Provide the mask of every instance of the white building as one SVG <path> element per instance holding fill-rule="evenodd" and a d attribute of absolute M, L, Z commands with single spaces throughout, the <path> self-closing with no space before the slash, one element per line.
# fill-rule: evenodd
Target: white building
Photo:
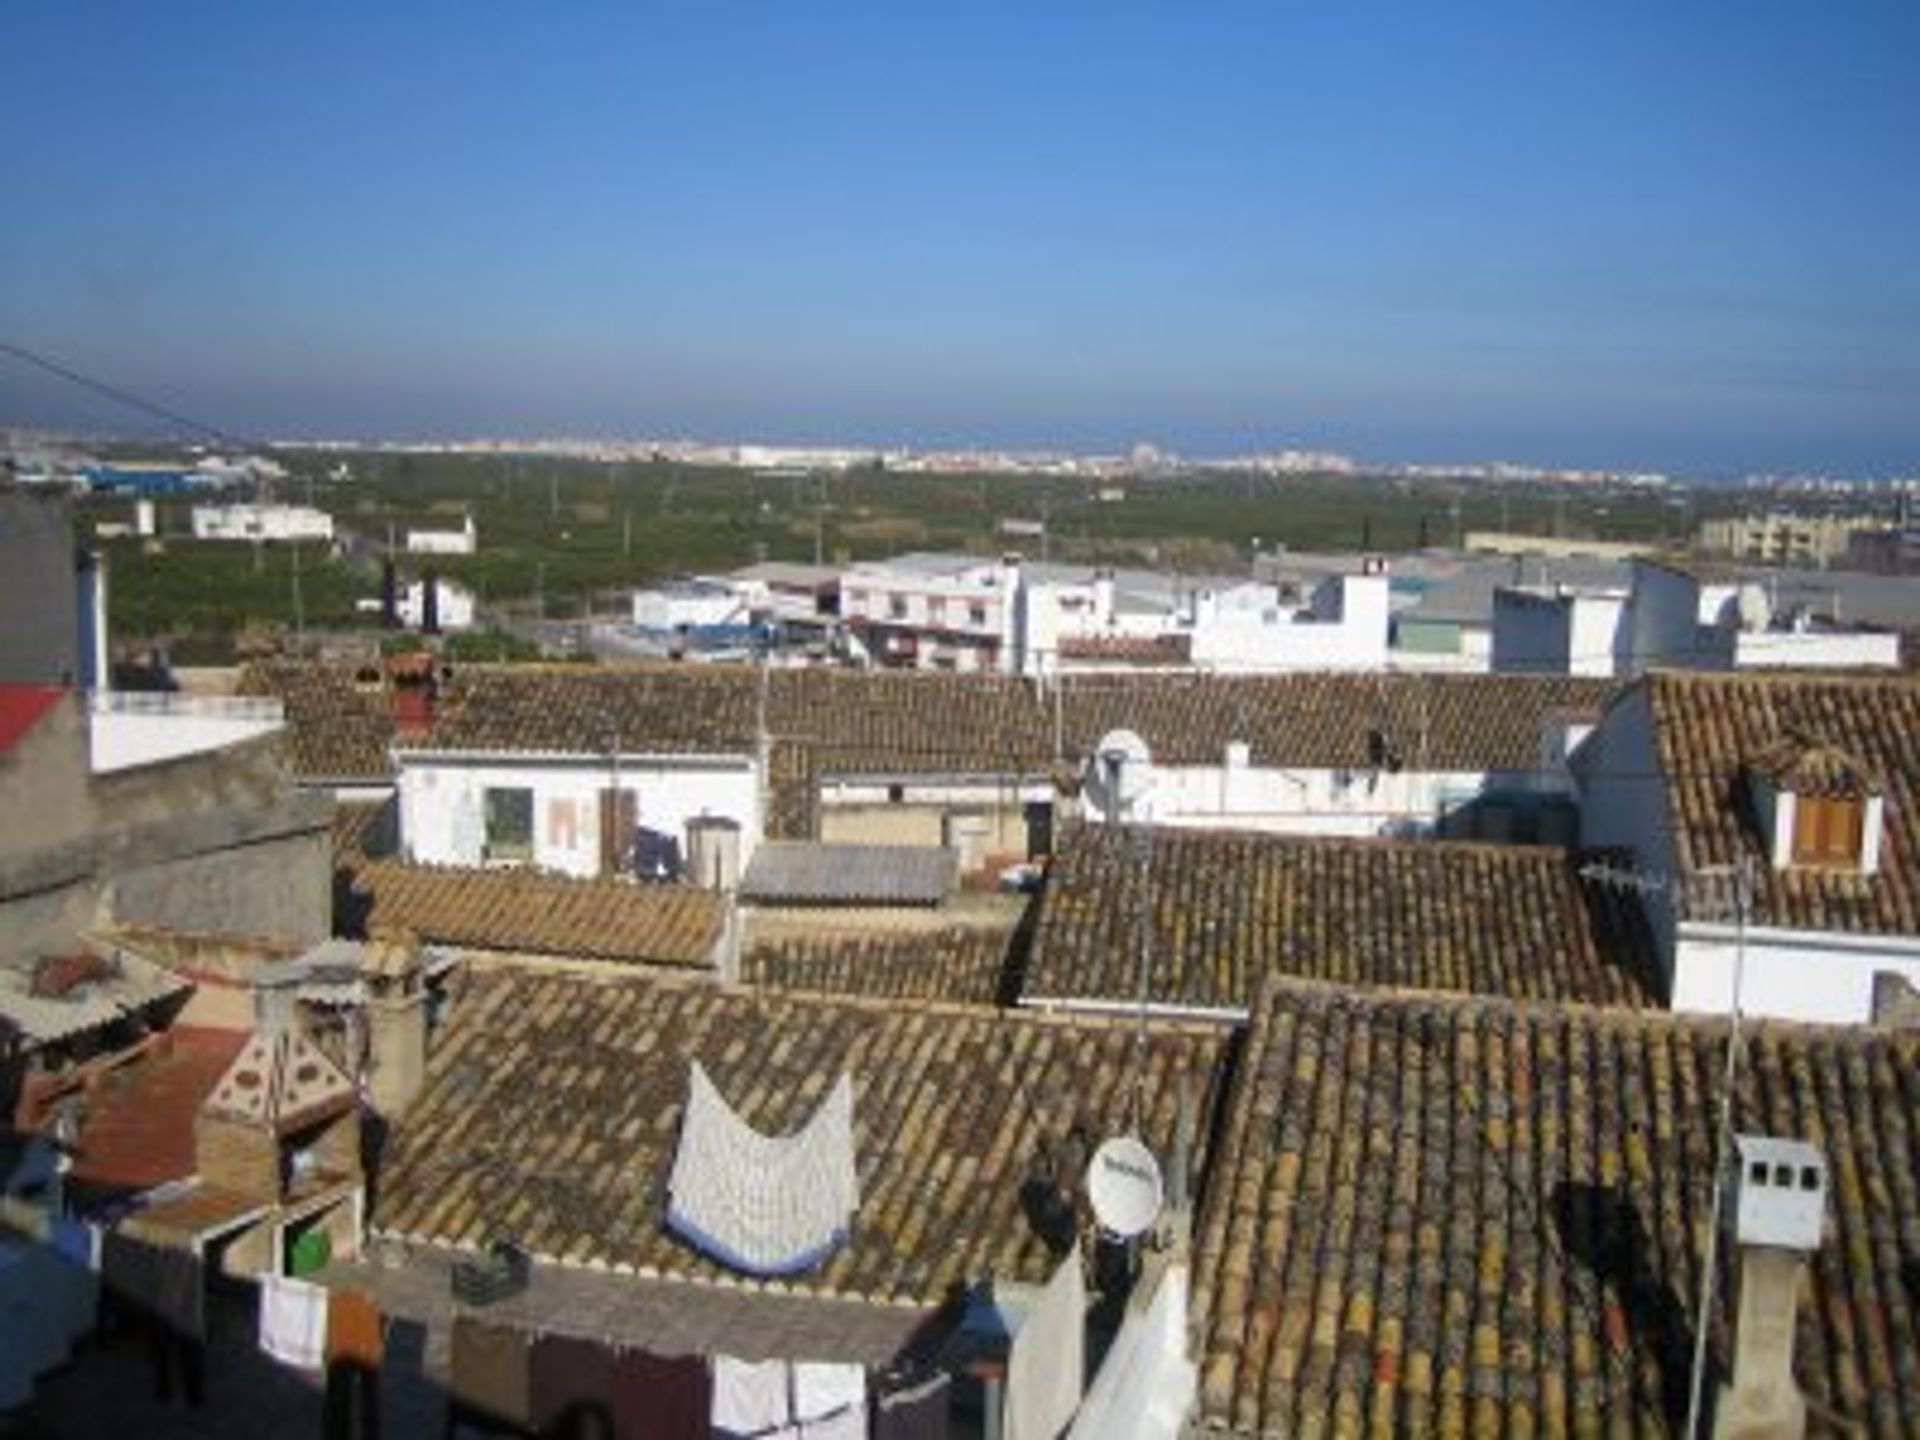
<path fill-rule="evenodd" d="M 243 541 L 330 541 L 335 537 L 332 516 L 316 508 L 281 504 L 234 504 L 221 506 L 194 506 L 191 513 L 193 537 L 200 540 Z"/>
<path fill-rule="evenodd" d="M 459 530 L 431 530 L 423 529 L 409 530 L 406 534 L 405 547 L 408 552 L 417 554 L 472 555 L 477 551 L 477 533 L 472 516 L 468 514 Z"/>
<path fill-rule="evenodd" d="M 1737 1000 L 1743 1012 L 1810 1021 L 1861 1022 L 1873 1017 L 1879 976 L 1920 985 L 1920 836 L 1914 818 L 1920 783 L 1912 737 L 1920 732 L 1920 686 L 1906 678 L 1704 675 L 1662 671 L 1620 695 L 1574 762 L 1582 794 L 1582 833 L 1586 843 L 1621 848 L 1633 858 L 1619 881 L 1642 890 L 1675 1010 L 1728 1011 Z"/>
<path fill-rule="evenodd" d="M 668 635 L 715 627 L 746 626 L 752 622 L 756 604 L 765 604 L 764 587 L 740 580 L 696 577 L 634 592 L 632 603 L 632 624 L 640 630 Z"/>
<path fill-rule="evenodd" d="M 409 628 L 420 629 L 427 627 L 427 585 L 432 584 L 435 589 L 435 624 L 440 631 L 457 631 L 471 628 L 475 618 L 475 594 L 469 588 L 443 577 L 410 581 L 396 598 L 396 608 L 402 624 Z"/>
<path fill-rule="evenodd" d="M 1625 672 L 1630 592 L 1619 589 L 1584 588 L 1498 587 L 1494 596 L 1491 667 L 1495 672 L 1611 676 Z"/>
<path fill-rule="evenodd" d="M 911 553 L 885 562 L 859 563 L 844 572 L 841 584 L 841 617 L 879 663 L 910 668 L 1018 673 L 1022 670 L 1020 606 L 1022 591 L 1019 557 L 1009 556 L 997 562 L 962 556 Z"/>
<path fill-rule="evenodd" d="M 743 865 L 761 839 L 757 768 L 752 755 L 652 755 L 639 751 L 612 756 L 545 756 L 402 749 L 397 751 L 399 823 L 403 854 L 417 862 L 457 865 L 525 865 L 580 876 L 615 873 L 674 879 L 683 873 L 692 847 L 691 822 L 723 819 L 738 824 Z"/>
<path fill-rule="evenodd" d="M 1197 583 L 1177 594 L 1156 579 L 1152 594 L 1120 582 L 1111 571 L 1063 572 L 1047 566 L 1033 573 L 1014 555 L 995 562 L 972 557 L 919 554 L 854 566 L 842 578 L 841 615 L 879 664 L 1040 676 L 1075 670 L 1126 670 L 1145 666 L 1230 674 L 1386 669 L 1389 632 L 1389 587 L 1384 565 L 1373 564 L 1362 574 L 1330 577 L 1302 604 L 1288 600 L 1274 585 L 1249 582 Z"/>
<path fill-rule="evenodd" d="M 1630 589 L 1509 587 L 1495 592 L 1492 668 L 1500 672 L 1632 676 L 1654 668 L 1729 670 L 1764 668 L 1897 668 L 1900 657 L 1900 636 L 1891 632 L 1839 629 L 1816 624 L 1805 613 L 1777 616 L 1765 588 L 1756 582 L 1706 579 L 1688 570 L 1654 562 L 1635 561 Z"/>

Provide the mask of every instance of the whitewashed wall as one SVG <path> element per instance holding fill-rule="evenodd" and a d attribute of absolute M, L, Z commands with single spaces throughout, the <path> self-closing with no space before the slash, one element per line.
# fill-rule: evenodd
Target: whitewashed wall
<path fill-rule="evenodd" d="M 1751 927 L 1739 984 L 1743 1015 L 1832 1023 L 1861 1023 L 1871 1019 L 1873 977 L 1877 972 L 1895 971 L 1920 988 L 1920 940 L 1904 937 L 1857 936 Z M 1676 1011 L 1726 1013 L 1731 1007 L 1739 943 L 1731 926 L 1682 925 L 1676 954 L 1672 1006 Z"/>
<path fill-rule="evenodd" d="M 1290 769 L 1225 764 L 1214 766 L 1154 766 L 1149 802 L 1154 823 L 1182 827 L 1222 827 L 1285 834 L 1360 837 L 1428 830 L 1444 815 L 1480 797 L 1495 778 L 1491 772 L 1372 772 L 1364 770 Z M 1089 819 L 1106 820 L 1091 795 L 1086 806 Z"/>
<path fill-rule="evenodd" d="M 398 785 L 401 853 L 425 863 L 475 865 L 484 861 L 484 790 L 490 787 L 528 787 L 534 792 L 534 865 L 582 877 L 600 872 L 600 791 L 615 784 L 614 769 L 608 761 L 473 759 L 403 755 Z M 637 796 L 637 825 L 676 838 L 685 852 L 687 821 L 702 816 L 722 816 L 741 825 L 741 859 L 744 866 L 763 835 L 755 767 L 750 757 L 623 757 L 618 768 L 617 788 Z"/>
<path fill-rule="evenodd" d="M 89 707 L 89 760 L 94 773 L 107 773 L 213 751 L 284 728 L 284 716 L 279 701 L 268 699 L 205 697 L 129 692 L 100 692 L 91 697 Z"/>

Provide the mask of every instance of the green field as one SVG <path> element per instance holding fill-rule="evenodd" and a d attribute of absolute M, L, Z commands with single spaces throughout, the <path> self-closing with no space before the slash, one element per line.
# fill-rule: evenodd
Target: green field
<path fill-rule="evenodd" d="M 1699 517 L 1674 498 L 1648 494 L 1357 478 L 1214 475 L 1124 482 L 1124 501 L 1097 498 L 1113 482 L 988 474 L 936 477 L 871 471 L 784 477 L 668 464 L 371 453 L 281 456 L 292 473 L 275 498 L 319 504 L 358 547 L 250 546 L 189 540 L 188 500 L 160 502 L 161 544 L 122 539 L 109 544 L 116 634 L 132 641 L 167 636 L 195 648 L 221 648 L 235 631 L 292 626 L 333 629 L 370 623 L 353 601 L 378 594 L 380 554 L 409 527 L 455 528 L 469 511 L 479 527 L 480 554 L 432 559 L 441 573 L 474 587 L 483 605 L 561 618 L 618 608 L 630 588 L 672 574 L 728 569 L 760 559 L 845 561 L 923 548 L 995 553 L 1010 547 L 1064 561 L 1231 572 L 1249 564 L 1255 543 L 1304 550 L 1400 550 L 1452 543 L 1457 533 L 1483 528 L 1619 539 L 1680 539 Z M 1009 540 L 998 531 L 1003 519 L 1045 520 L 1049 538 Z M 82 520 L 126 518 L 130 504 L 105 500 L 85 505 Z M 416 574 L 427 557 L 403 557 L 403 572 Z M 344 460 L 348 478 L 329 478 Z"/>

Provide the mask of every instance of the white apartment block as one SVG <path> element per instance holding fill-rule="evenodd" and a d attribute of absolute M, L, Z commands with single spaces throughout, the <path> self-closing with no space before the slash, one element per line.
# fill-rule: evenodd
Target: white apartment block
<path fill-rule="evenodd" d="M 235 504 L 222 506 L 195 506 L 190 514 L 194 539 L 229 541 L 330 541 L 335 537 L 332 516 L 314 507 L 277 504 Z"/>

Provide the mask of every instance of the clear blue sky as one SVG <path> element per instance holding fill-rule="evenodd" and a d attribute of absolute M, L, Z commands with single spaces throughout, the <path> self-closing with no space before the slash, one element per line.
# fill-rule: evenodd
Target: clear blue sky
<path fill-rule="evenodd" d="M 2 26 L 0 337 L 41 348 L 218 422 L 270 434 L 572 433 L 1105 447 L 1147 437 L 1192 454 L 1299 442 L 1387 458 L 1494 457 L 1591 464 L 1920 472 L 1920 2 L 1892 0 L 1323 3 L 809 3 L 180 3 L 11 0 Z M 0 419 L 105 422 L 123 417 L 0 362 Z"/>

